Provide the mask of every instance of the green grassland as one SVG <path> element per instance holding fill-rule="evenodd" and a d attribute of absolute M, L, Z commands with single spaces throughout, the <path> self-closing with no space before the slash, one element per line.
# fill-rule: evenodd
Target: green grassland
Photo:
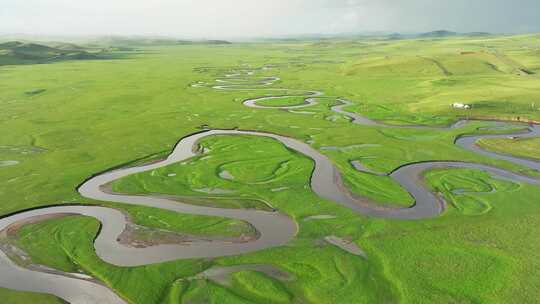
<path fill-rule="evenodd" d="M 540 35 L 396 40 L 375 39 L 350 41 L 266 43 L 262 44 L 141 46 L 140 50 L 115 59 L 71 60 L 45 64 L 6 65 L 0 68 L 0 160 L 18 160 L 18 165 L 0 167 L 0 214 L 51 204 L 88 203 L 124 208 L 141 225 L 199 235 L 237 235 L 251 230 L 245 223 L 224 219 L 179 215 L 148 208 L 136 208 L 82 199 L 74 189 L 90 175 L 111 168 L 160 159 L 170 151 L 177 140 L 208 125 L 213 128 L 237 128 L 278 133 L 309 142 L 326 155 L 340 168 L 350 189 L 384 204 L 412 205 L 411 197 L 390 178 L 357 172 L 349 163 L 357 159 L 374 171 L 387 173 L 406 163 L 436 159 L 480 162 L 532 174 L 522 167 L 465 151 L 452 144 L 460 134 L 478 133 L 493 124 L 475 121 L 462 128 L 449 130 L 388 129 L 355 125 L 345 118 L 330 111 L 333 99 L 321 99 L 319 105 L 305 109 L 314 115 L 305 115 L 279 110 L 246 108 L 241 101 L 265 95 L 268 91 L 223 91 L 189 86 L 196 81 L 209 82 L 245 62 L 256 68 L 270 63 L 276 68 L 258 72 L 256 76 L 280 76 L 274 87 L 323 91 L 329 96 L 342 96 L 354 102 L 348 109 L 378 120 L 396 124 L 448 125 L 460 117 L 540 120 L 540 105 L 533 102 L 540 96 Z M 321 200 L 307 187 L 313 162 L 270 139 L 247 136 L 213 136 L 200 142 L 209 152 L 182 163 L 125 178 L 112 186 L 120 192 L 170 194 L 185 202 L 234 208 L 267 208 L 264 201 L 288 214 L 299 223 L 299 235 L 285 246 L 236 257 L 200 260 L 184 260 L 139 267 L 121 268 L 102 262 L 91 247 L 100 223 L 91 218 L 71 217 L 29 225 L 21 229 L 19 243 L 39 263 L 65 270 L 81 270 L 101 280 L 132 303 L 522 303 L 540 297 L 538 273 L 540 257 L 538 206 L 539 187 L 502 181 L 475 170 L 446 170 L 427 173 L 429 184 L 445 195 L 450 208 L 441 218 L 413 222 L 369 219 L 329 201 Z M 295 276 L 293 281 L 280 281 L 256 272 L 235 273 L 230 287 L 207 280 L 185 280 L 212 265 L 271 264 Z M 351 238 L 367 253 L 367 259 L 346 252 L 322 241 L 328 234 Z M 10 303 L 26 303 L 43 296 L 0 289 L 0 297 Z M 209 188 L 234 190 L 215 200 L 199 190 Z M 458 101 L 474 105 L 470 111 L 453 109 L 450 104 Z M 334 215 L 335 219 L 303 221 L 312 215 Z M 272 105 L 295 104 L 303 100 L 268 100 Z M 56 303 L 54 297 L 45 297 L 38 303 Z M 224 170 L 235 178 L 222 178 Z M 27 94 L 37 89 L 45 89 L 37 94 Z M 285 185 L 289 190 L 272 191 Z M 341 147 L 334 151 L 323 147 Z"/>
<path fill-rule="evenodd" d="M 265 100 L 257 101 L 257 105 L 268 106 L 272 107 L 289 106 L 294 106 L 301 105 L 305 104 L 305 101 L 306 97 L 283 97 L 285 98 L 273 99 L 267 99 Z"/>
<path fill-rule="evenodd" d="M 246 235 L 255 235 L 254 228 L 244 222 L 227 219 L 202 216 L 186 215 L 179 215 L 173 212 L 145 207 L 137 206 L 131 206 L 125 209 L 136 224 L 146 227 L 160 229 L 168 231 L 210 237 L 222 237 Z M 21 248 L 30 253 L 41 253 L 33 258 L 35 262 L 48 265 L 54 268 L 69 272 L 76 272 L 79 268 L 71 263 L 71 259 L 63 254 L 62 248 L 56 246 L 72 226 L 76 226 L 83 222 L 82 225 L 90 225 L 79 217 L 72 216 L 58 221 L 63 224 L 59 224 L 52 221 L 46 221 L 41 224 L 38 229 L 30 225 L 24 226 L 18 232 L 17 244 Z M 50 241 L 50 237 L 54 237 L 54 241 Z M 49 259 L 54 256 L 54 260 Z"/>
<path fill-rule="evenodd" d="M 534 159 L 540 159 L 540 138 L 521 138 L 513 139 L 508 138 L 504 139 L 483 139 L 478 141 L 479 145 L 484 148 L 495 152 L 502 153 L 510 154 L 522 157 Z"/>
<path fill-rule="evenodd" d="M 0 294 L 2 295 L 2 299 L 5 303 L 14 304 L 41 303 L 39 304 L 65 304 L 65 302 L 49 295 L 43 294 L 31 293 L 25 292 L 21 292 L 5 289 L 0 289 Z"/>

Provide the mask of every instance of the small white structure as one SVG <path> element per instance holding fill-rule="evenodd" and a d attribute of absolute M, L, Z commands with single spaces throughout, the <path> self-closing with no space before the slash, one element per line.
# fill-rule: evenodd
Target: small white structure
<path fill-rule="evenodd" d="M 471 109 L 471 105 L 466 104 L 462 103 L 453 103 L 453 108 L 458 109 Z"/>

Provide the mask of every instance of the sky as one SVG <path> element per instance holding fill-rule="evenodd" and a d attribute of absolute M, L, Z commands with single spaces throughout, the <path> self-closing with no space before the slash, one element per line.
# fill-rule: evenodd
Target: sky
<path fill-rule="evenodd" d="M 540 32 L 540 0 L 326 0 L 117 0 L 0 0 L 0 34 L 69 35 L 138 35 L 171 36 L 182 38 L 199 38 L 204 39 L 290 36 L 306 34 L 328 34 L 351 33 L 389 32 L 413 33 L 443 29 L 464 32 L 483 31 L 501 33 Z"/>

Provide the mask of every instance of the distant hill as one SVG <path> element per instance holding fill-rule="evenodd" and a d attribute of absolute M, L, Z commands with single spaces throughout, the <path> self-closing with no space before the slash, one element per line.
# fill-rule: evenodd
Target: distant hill
<path fill-rule="evenodd" d="M 385 37 L 389 40 L 398 40 L 407 38 L 406 36 L 399 33 L 393 33 L 388 35 Z"/>
<path fill-rule="evenodd" d="M 467 33 L 464 35 L 471 37 L 479 37 L 490 36 L 493 34 L 486 32 L 469 32 L 471 33 Z"/>
<path fill-rule="evenodd" d="M 104 37 L 98 38 L 95 42 L 96 45 L 107 45 L 113 47 L 131 47 L 148 46 L 155 45 L 157 46 L 176 45 L 177 41 L 173 39 L 163 38 L 138 37 L 128 37 L 112 36 L 110 37 Z"/>
<path fill-rule="evenodd" d="M 435 31 L 424 33 L 417 35 L 417 37 L 422 38 L 444 38 L 460 36 L 467 37 L 480 37 L 489 36 L 492 34 L 485 32 L 476 32 L 460 33 L 451 31 L 443 30 L 437 30 L 439 31 Z"/>
<path fill-rule="evenodd" d="M 180 40 L 179 39 L 178 44 L 183 45 L 223 45 L 232 44 L 231 42 L 223 40 L 202 40 L 198 41 L 184 40 Z"/>
<path fill-rule="evenodd" d="M 444 38 L 449 37 L 458 36 L 459 34 L 455 32 L 443 30 L 440 30 L 436 31 L 428 32 L 420 34 L 419 33 L 419 37 L 424 38 Z"/>
<path fill-rule="evenodd" d="M 84 45 L 66 42 L 54 42 L 38 43 L 14 40 L 0 43 L 0 66 L 5 65 L 16 65 L 45 63 L 68 60 L 86 60 L 104 58 L 110 58 L 120 56 L 118 52 L 129 52 L 136 51 L 139 47 L 150 46 L 187 45 L 228 45 L 232 43 L 225 40 L 181 40 L 164 37 L 132 37 L 110 36 L 108 37 L 101 37 L 91 40 L 86 40 Z"/>
<path fill-rule="evenodd" d="M 113 36 L 109 37 L 103 37 L 93 42 L 99 45 L 107 45 L 113 47 L 128 47 L 130 48 L 148 46 L 161 46 L 184 45 L 222 45 L 231 44 L 231 42 L 223 40 L 181 40 L 170 38 L 164 37 L 130 37 Z"/>
<path fill-rule="evenodd" d="M 61 42 L 55 42 L 51 43 L 48 43 L 48 45 L 54 48 L 62 50 L 71 51 L 88 51 L 88 49 L 87 47 L 83 47 L 73 43 Z"/>
<path fill-rule="evenodd" d="M 493 34 L 486 32 L 474 32 L 462 33 L 444 30 L 437 30 L 439 31 L 434 31 L 423 33 L 416 33 L 418 34 L 410 33 L 406 34 L 398 33 L 392 33 L 382 36 L 387 40 L 415 39 L 421 38 L 422 39 L 433 39 L 459 37 L 487 37 Z"/>
<path fill-rule="evenodd" d="M 41 44 L 16 41 L 8 41 L 10 42 L 0 43 L 0 65 L 14 65 L 25 64 L 44 63 L 53 61 L 70 60 L 82 60 L 99 58 L 98 57 L 97 53 L 87 51 L 82 47 L 72 44 L 58 44 L 54 46 L 49 46 Z"/>

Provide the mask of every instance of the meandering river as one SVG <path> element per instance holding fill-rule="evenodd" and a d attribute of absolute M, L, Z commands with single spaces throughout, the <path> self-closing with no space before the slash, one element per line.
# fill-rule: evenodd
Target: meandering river
<path fill-rule="evenodd" d="M 0 232 L 16 224 L 48 215 L 67 214 L 90 216 L 100 221 L 102 228 L 94 243 L 97 255 L 106 262 L 118 266 L 137 266 L 188 258 L 207 258 L 243 254 L 282 245 L 293 239 L 299 229 L 297 225 L 288 215 L 278 212 L 216 208 L 186 204 L 161 197 L 131 195 L 111 193 L 104 186 L 129 175 L 153 170 L 190 159 L 196 155 L 194 148 L 202 138 L 217 135 L 251 135 L 271 138 L 313 160 L 315 165 L 311 178 L 311 189 L 321 197 L 335 202 L 366 216 L 407 220 L 430 218 L 436 217 L 445 210 L 444 201 L 425 187 L 421 177 L 424 171 L 436 168 L 473 168 L 483 170 L 504 179 L 540 185 L 540 179 L 521 175 L 495 167 L 481 164 L 458 162 L 438 161 L 410 164 L 399 168 L 388 175 L 399 183 L 412 195 L 416 203 L 409 208 L 396 208 L 384 207 L 366 198 L 353 193 L 344 185 L 341 174 L 331 160 L 308 144 L 293 138 L 271 133 L 236 130 L 208 130 L 182 138 L 167 159 L 156 163 L 134 167 L 117 169 L 91 177 L 77 189 L 83 197 L 95 200 L 153 207 L 185 214 L 217 216 L 249 222 L 259 233 L 259 237 L 253 241 L 240 243 L 213 241 L 194 242 L 189 245 L 158 245 L 145 248 L 126 247 L 116 241 L 127 225 L 126 216 L 119 210 L 105 207 L 91 206 L 54 206 L 22 212 L 0 219 Z M 125 303 L 125 301 L 105 286 L 90 280 L 79 278 L 76 274 L 48 273 L 25 269 L 15 264 L 0 249 L 0 287 L 18 290 L 53 294 L 73 304 L 86 303 Z M 217 81 L 217 86 L 198 82 L 193 87 L 212 87 L 219 90 L 261 90 L 275 93 L 268 96 L 243 101 L 245 106 L 260 109 L 281 109 L 290 110 L 315 106 L 320 98 L 325 98 L 323 92 L 272 88 L 268 87 L 280 80 L 277 76 L 253 79 L 254 71 L 232 73 Z M 540 136 L 540 125 L 529 125 L 528 132 L 500 135 L 479 135 L 458 138 L 456 144 L 468 150 L 491 157 L 512 162 L 536 170 L 540 171 L 540 163 L 508 155 L 503 155 L 483 150 L 474 143 L 480 138 L 508 136 Z M 344 110 L 350 102 L 340 98 L 341 104 L 331 108 L 335 113 L 349 117 L 354 124 L 386 128 L 426 128 L 421 126 L 394 126 L 383 124 Z M 303 96 L 306 102 L 296 105 L 275 107 L 260 105 L 264 100 L 285 98 Z M 468 122 L 460 121 L 448 128 L 458 128 Z"/>

